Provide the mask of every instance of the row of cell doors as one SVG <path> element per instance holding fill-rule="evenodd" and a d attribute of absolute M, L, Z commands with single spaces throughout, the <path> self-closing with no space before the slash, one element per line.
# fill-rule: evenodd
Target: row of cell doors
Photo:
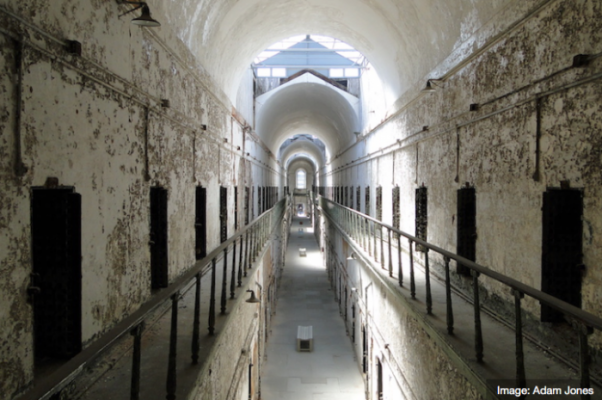
<path fill-rule="evenodd" d="M 582 245 L 583 225 L 582 227 L 583 205 L 582 191 L 573 189 L 548 189 L 543 195 L 542 220 L 542 239 L 541 290 L 564 301 L 577 307 L 581 307 Z M 476 243 L 477 237 L 476 220 L 476 192 L 474 188 L 466 187 L 457 191 L 457 253 L 473 262 L 476 258 Z M 546 305 L 542 304 L 541 309 L 541 322 L 558 322 L 563 320 L 562 314 Z M 470 270 L 466 267 L 459 264 L 457 272 L 462 275 L 468 275 Z M 521 240 L 518 231 L 516 240 Z"/>
<path fill-rule="evenodd" d="M 33 187 L 31 193 L 32 274 L 28 292 L 30 301 L 33 305 L 34 349 L 36 364 L 41 364 L 51 359 L 68 359 L 81 351 L 82 309 L 82 248 L 81 244 L 82 216 L 82 198 L 73 187 L 47 188 L 43 187 Z M 150 189 L 150 235 L 149 239 L 150 253 L 151 289 L 158 289 L 168 286 L 168 191 L 158 186 Z M 206 188 L 197 187 L 195 205 L 196 259 L 202 259 L 206 254 L 207 231 L 206 226 Z M 223 187 L 220 190 L 220 238 L 223 243 L 227 238 L 227 188 Z"/>

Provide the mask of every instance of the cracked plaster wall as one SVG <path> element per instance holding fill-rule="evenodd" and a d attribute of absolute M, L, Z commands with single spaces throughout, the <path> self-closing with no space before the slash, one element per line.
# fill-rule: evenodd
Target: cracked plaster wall
<path fill-rule="evenodd" d="M 43 185 L 48 177 L 56 177 L 61 185 L 72 186 L 82 197 L 82 334 L 84 346 L 136 309 L 151 296 L 150 285 L 149 218 L 150 186 L 164 186 L 168 191 L 169 280 L 173 280 L 194 263 L 194 217 L 195 185 L 207 187 L 208 251 L 219 244 L 219 185 L 228 186 L 228 232 L 234 232 L 234 185 L 241 187 L 278 181 L 273 176 L 278 167 L 274 162 L 266 172 L 269 159 L 261 147 L 250 145 L 245 152 L 265 159 L 266 165 L 253 165 L 241 161 L 246 142 L 239 122 L 231 117 L 231 107 L 180 41 L 166 27 L 157 33 L 130 25 L 129 18 L 118 19 L 118 14 L 127 9 L 110 2 L 93 1 L 89 3 L 65 0 L 50 3 L 34 1 L 16 4 L 0 2 L 0 18 L 3 27 L 0 36 L 0 183 L 0 397 L 11 398 L 33 380 L 33 317 L 27 294 L 31 269 L 30 240 L 30 187 Z M 28 170 L 22 177 L 13 172 L 18 152 L 16 146 L 17 43 L 13 38 L 23 42 L 20 137 L 22 159 Z M 65 39 L 76 39 L 82 43 L 82 58 L 68 54 L 62 44 Z M 169 99 L 170 108 L 160 108 L 160 99 Z"/>
<path fill-rule="evenodd" d="M 539 289 L 541 285 L 542 205 L 543 193 L 549 187 L 560 187 L 560 181 L 570 181 L 571 187 L 583 189 L 583 261 L 586 266 L 582 289 L 582 309 L 602 317 L 601 221 L 600 204 L 602 167 L 600 133 L 602 126 L 602 85 L 599 75 L 602 71 L 602 63 L 598 57 L 583 68 L 570 68 L 575 54 L 597 54 L 601 52 L 600 2 L 590 0 L 574 1 L 554 1 L 499 38 L 439 85 L 435 93 L 417 94 L 417 98 L 408 100 L 407 107 L 386 121 L 364 139 L 333 162 L 333 168 L 342 167 L 329 177 L 322 174 L 321 180 L 332 178 L 335 185 L 361 187 L 363 212 L 365 187 L 371 185 L 371 216 L 375 211 L 375 186 L 383 186 L 385 222 L 391 223 L 391 192 L 396 184 L 401 188 L 401 230 L 414 234 L 414 189 L 423 183 L 428 187 L 428 240 L 438 246 L 456 252 L 456 192 L 466 181 L 477 189 L 477 262 Z M 536 97 L 539 93 L 541 98 L 540 180 L 532 178 L 536 170 Z M 512 299 L 507 288 L 489 279 L 480 279 L 481 283 L 489 293 L 510 303 Z M 539 303 L 527 298 L 522 306 L 535 318 L 539 318 Z M 590 340 L 595 347 L 601 348 L 601 335 L 597 333 Z M 480 103 L 479 111 L 469 112 L 470 103 Z M 570 87 L 562 87 L 588 78 L 592 79 Z M 354 166 L 344 166 L 354 160 Z M 433 255 L 434 261 L 443 262 Z"/>

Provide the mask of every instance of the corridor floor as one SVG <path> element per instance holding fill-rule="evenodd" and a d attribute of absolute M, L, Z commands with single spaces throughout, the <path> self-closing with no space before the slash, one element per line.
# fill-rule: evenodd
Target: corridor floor
<path fill-rule="evenodd" d="M 364 382 L 342 317 L 339 312 L 339 307 L 329 283 L 327 273 L 323 265 L 319 248 L 314 236 L 310 218 L 296 217 L 292 223 L 284 267 L 278 294 L 278 303 L 272 321 L 271 330 L 266 350 L 266 361 L 261 372 L 261 400 L 360 400 L 365 398 Z M 296 352 L 297 326 L 313 326 L 314 348 L 313 352 Z M 301 257 L 298 248 L 306 248 L 307 256 Z"/>

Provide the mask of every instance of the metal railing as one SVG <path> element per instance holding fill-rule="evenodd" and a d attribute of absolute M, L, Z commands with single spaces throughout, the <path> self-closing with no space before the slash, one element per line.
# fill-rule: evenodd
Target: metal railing
<path fill-rule="evenodd" d="M 400 287 L 404 285 L 404 278 L 402 264 L 402 238 L 408 241 L 410 281 L 410 296 L 416 299 L 416 290 L 414 258 L 415 244 L 424 248 L 425 300 L 427 314 L 432 314 L 432 300 L 430 278 L 429 252 L 433 251 L 443 256 L 445 276 L 446 318 L 447 332 L 451 335 L 454 330 L 454 322 L 450 273 L 450 261 L 454 260 L 471 271 L 473 291 L 475 346 L 476 361 L 482 362 L 484 353 L 481 325 L 481 309 L 479 295 L 479 277 L 482 275 L 492 279 L 510 288 L 513 294 L 514 302 L 516 344 L 515 348 L 516 360 L 516 382 L 519 387 L 526 386 L 526 377 L 523 347 L 523 324 L 521 316 L 521 299 L 526 295 L 562 313 L 574 326 L 579 337 L 580 371 L 581 388 L 590 388 L 590 361 L 588 337 L 595 330 L 602 331 L 602 319 L 559 299 L 488 268 L 417 238 L 391 226 L 319 195 L 320 208 L 328 219 L 366 252 L 373 261 L 388 271 L 390 277 L 393 278 L 393 246 L 397 249 L 397 279 Z"/>
<path fill-rule="evenodd" d="M 211 335 L 215 334 L 217 261 L 222 256 L 222 280 L 220 300 L 220 313 L 226 313 L 228 290 L 228 271 L 230 275 L 229 295 L 233 300 L 237 286 L 241 287 L 242 281 L 276 228 L 280 226 L 286 211 L 288 199 L 284 198 L 246 227 L 242 229 L 220 245 L 204 258 L 196 262 L 192 268 L 180 276 L 171 284 L 154 295 L 137 310 L 56 370 L 49 376 L 33 383 L 33 387 L 18 398 L 24 400 L 44 400 L 59 392 L 75 379 L 85 367 L 103 353 L 120 338 L 129 333 L 133 336 L 132 368 L 130 394 L 130 400 L 139 400 L 141 369 L 141 339 L 145 321 L 162 305 L 171 300 L 171 323 L 166 390 L 166 399 L 172 400 L 176 399 L 176 361 L 178 306 L 181 292 L 193 279 L 195 288 L 194 317 L 191 350 L 192 363 L 197 364 L 199 360 L 201 323 L 200 318 L 200 300 L 201 278 L 205 275 L 210 274 L 211 289 L 207 327 Z M 232 268 L 228 270 L 228 258 L 230 253 Z"/>

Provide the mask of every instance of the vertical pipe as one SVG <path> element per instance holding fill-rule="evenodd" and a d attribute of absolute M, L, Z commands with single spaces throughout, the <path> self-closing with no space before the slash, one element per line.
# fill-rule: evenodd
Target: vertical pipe
<path fill-rule="evenodd" d="M 22 139 L 21 117 L 23 100 L 22 99 L 23 75 L 23 59 L 24 45 L 21 40 L 15 40 L 15 65 L 16 83 L 15 92 L 16 96 L 15 103 L 15 119 L 14 142 L 15 159 L 14 170 L 16 176 L 20 177 L 24 176 L 28 169 L 23 162 Z"/>
<path fill-rule="evenodd" d="M 130 393 L 130 400 L 139 400 L 141 369 L 141 339 L 143 328 L 143 322 L 138 325 L 130 332 L 133 337 L 134 335 L 134 342 L 132 362 L 131 388 Z"/>
<path fill-rule="evenodd" d="M 220 313 L 222 315 L 226 313 L 227 293 L 227 277 L 228 279 L 227 272 L 227 246 L 224 250 L 223 259 L 223 263 L 222 286 L 221 290 Z"/>
<path fill-rule="evenodd" d="M 454 322 L 452 302 L 451 291 L 450 266 L 450 258 L 446 256 L 444 257 L 445 267 L 445 273 L 446 295 L 446 312 L 447 328 L 448 334 L 452 335 L 454 328 Z"/>
<path fill-rule="evenodd" d="M 480 312 L 479 293 L 478 281 L 479 273 L 476 271 L 472 270 L 473 284 L 474 306 L 474 313 L 475 335 L 475 349 L 477 362 L 482 362 L 483 358 L 483 343 Z"/>
<path fill-rule="evenodd" d="M 427 314 L 432 314 L 432 299 L 430 279 L 430 275 L 429 254 L 429 249 L 424 246 L 425 262 L 425 273 L 426 295 L 426 300 Z"/>
<path fill-rule="evenodd" d="M 524 361 L 523 343 L 521 309 L 521 299 L 525 295 L 517 290 L 513 290 L 515 301 L 515 331 L 516 339 L 515 337 L 516 373 L 516 383 L 517 387 L 525 387 L 526 383 L 526 377 Z"/>
<path fill-rule="evenodd" d="M 236 283 L 236 244 L 237 240 L 235 239 L 232 244 L 233 249 L 232 250 L 232 265 L 230 287 L 230 299 L 234 299 Z M 240 269 L 240 264 L 239 267 Z"/>
<path fill-rule="evenodd" d="M 410 263 L 410 291 L 412 299 L 415 299 L 416 290 L 415 285 L 414 269 L 413 250 L 413 242 L 410 238 L 409 241 Z"/>
<path fill-rule="evenodd" d="M 241 288 L 242 280 L 243 259 L 243 237 L 244 236 L 240 235 L 240 241 L 239 262 L 238 269 L 237 282 L 237 286 Z"/>
<path fill-rule="evenodd" d="M 215 330 L 215 308 L 216 304 L 215 300 L 216 290 L 216 258 L 212 258 L 211 277 L 210 302 L 209 309 L 208 328 L 210 335 L 213 335 Z"/>
<path fill-rule="evenodd" d="M 179 291 L 172 295 L 171 327 L 170 336 L 170 341 L 168 365 L 167 383 L 166 386 L 167 391 L 166 400 L 176 400 L 177 374 L 176 367 L 177 345 L 177 332 L 178 310 Z"/>
<path fill-rule="evenodd" d="M 397 243 L 398 251 L 397 249 L 398 255 L 398 278 L 399 286 L 403 288 L 403 278 L 402 257 L 401 239 L 401 235 L 397 234 Z"/>
<path fill-rule="evenodd" d="M 194 315 L 193 325 L 192 346 L 191 344 L 192 352 L 192 364 L 198 364 L 200 345 L 200 306 L 201 284 L 201 273 L 199 272 L 195 277 L 195 292 Z"/>

